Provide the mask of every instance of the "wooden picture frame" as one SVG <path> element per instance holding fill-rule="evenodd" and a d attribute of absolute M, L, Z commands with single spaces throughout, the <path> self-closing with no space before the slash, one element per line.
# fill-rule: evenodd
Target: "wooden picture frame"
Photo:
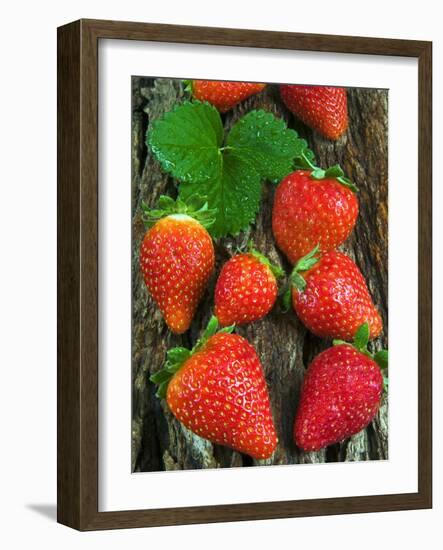
<path fill-rule="evenodd" d="M 431 42 L 291 33 L 91 20 L 80 20 L 58 28 L 58 522 L 80 530 L 90 530 L 233 521 L 430 508 L 432 504 L 432 373 L 431 368 L 432 346 L 432 186 L 432 46 Z M 418 492 L 414 493 L 288 501 L 110 512 L 98 512 L 98 185 L 98 43 L 100 39 L 132 40 L 195 44 L 409 57 L 418 58 L 419 74 L 419 140 L 418 193 L 419 227 L 419 280 L 418 443 Z"/>

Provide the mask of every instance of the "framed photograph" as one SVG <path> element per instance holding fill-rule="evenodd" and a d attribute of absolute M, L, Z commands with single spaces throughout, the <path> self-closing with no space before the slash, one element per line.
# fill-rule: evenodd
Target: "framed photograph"
<path fill-rule="evenodd" d="M 432 46 L 430 42 L 88 20 L 81 20 L 58 28 L 58 522 L 80 530 L 90 530 L 430 508 L 432 504 L 431 328 L 432 208 Z"/>

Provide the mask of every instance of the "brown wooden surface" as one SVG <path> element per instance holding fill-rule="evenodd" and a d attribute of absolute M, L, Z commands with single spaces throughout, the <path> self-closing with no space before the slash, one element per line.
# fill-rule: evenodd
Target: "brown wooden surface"
<path fill-rule="evenodd" d="M 432 46 L 428 42 L 249 31 L 107 21 L 82 20 L 60 28 L 58 34 L 59 107 L 58 112 L 58 354 L 58 521 L 81 530 L 121 528 L 321 515 L 428 508 L 432 505 L 431 356 L 432 329 L 431 320 L 431 272 L 432 250 L 431 232 L 432 90 Z M 97 392 L 98 388 L 97 293 L 97 88 L 97 47 L 100 38 L 128 39 L 308 50 L 419 57 L 419 253 L 421 269 L 419 275 L 419 460 L 419 484 L 417 493 L 310 500 L 167 509 L 106 512 L 98 512 L 98 423 Z"/>
<path fill-rule="evenodd" d="M 410 57 L 419 57 L 430 43 L 424 41 L 353 36 L 312 34 L 304 33 L 266 31 L 251 29 L 242 29 L 207 27 L 119 21 L 83 19 L 82 23 L 86 32 L 94 36 L 102 38 L 134 40 L 143 40 L 176 43 L 248 47 L 273 49 L 362 54 Z"/>
<path fill-rule="evenodd" d="M 79 513 L 80 507 L 80 409 L 79 389 L 80 385 L 79 329 L 80 313 L 80 275 L 79 271 L 80 251 L 79 241 L 80 163 L 80 50 L 79 36 L 80 26 L 77 22 L 58 34 L 58 91 L 57 95 L 58 131 L 58 197 L 58 214 L 57 218 L 58 248 L 57 296 L 58 302 L 57 337 L 57 410 L 58 414 L 57 431 L 57 509 L 58 521 L 72 525 L 78 525 L 80 521 Z"/>
<path fill-rule="evenodd" d="M 275 245 L 270 223 L 275 185 L 266 184 L 257 223 L 248 231 L 235 238 L 219 239 L 216 245 L 216 272 L 195 318 L 189 334 L 179 337 L 170 334 L 155 304 L 147 293 L 139 268 L 138 260 L 140 244 L 146 230 L 142 222 L 141 201 L 154 207 L 160 194 L 176 195 L 176 187 L 169 177 L 163 174 L 159 164 L 144 144 L 146 129 L 173 106 L 188 97 L 180 80 L 135 78 L 133 82 L 133 179 L 132 183 L 133 205 L 133 471 L 147 471 L 280 464 L 307 463 L 388 459 L 388 401 L 386 397 L 378 415 L 367 429 L 343 443 L 315 453 L 304 453 L 295 447 L 292 436 L 294 416 L 305 368 L 318 352 L 330 346 L 331 342 L 314 337 L 301 324 L 294 313 L 283 314 L 278 305 L 264 320 L 236 329 L 255 346 L 264 367 L 270 393 L 274 419 L 279 437 L 279 445 L 272 459 L 259 461 L 220 446 L 215 446 L 186 429 L 171 414 L 164 400 L 160 403 L 155 394 L 155 386 L 147 380 L 163 364 L 166 348 L 176 345 L 192 346 L 206 324 L 213 306 L 213 289 L 220 268 L 238 247 L 244 247 L 250 237 L 256 246 L 289 273 L 290 265 Z M 387 336 L 387 257 L 388 239 L 387 194 L 388 92 L 384 90 L 348 89 L 350 127 L 346 134 L 336 142 L 325 139 L 303 125 L 287 111 L 280 99 L 277 86 L 268 86 L 266 90 L 244 102 L 224 117 L 226 131 L 248 110 L 262 108 L 284 119 L 304 136 L 314 151 L 319 165 L 325 167 L 339 163 L 359 188 L 360 215 L 354 232 L 342 249 L 355 259 L 364 274 L 384 322 L 384 329 L 380 339 L 374 343 L 375 349 L 388 345 Z"/>

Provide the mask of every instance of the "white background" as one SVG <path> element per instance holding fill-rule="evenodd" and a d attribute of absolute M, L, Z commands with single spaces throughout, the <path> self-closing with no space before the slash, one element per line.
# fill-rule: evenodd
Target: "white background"
<path fill-rule="evenodd" d="M 404 112 L 417 121 L 417 60 L 373 56 L 275 52 L 249 49 L 143 43 L 112 40 L 100 45 L 99 180 L 100 192 L 99 211 L 100 225 L 99 246 L 99 362 L 99 432 L 100 436 L 99 453 L 100 474 L 99 487 L 99 510 L 104 511 L 317 498 L 412 492 L 417 492 L 417 444 L 417 408 L 417 255 L 408 253 L 417 248 L 417 127 L 411 128 L 408 135 L 404 130 Z M 389 94 L 389 229 L 389 308 L 391 312 L 403 312 L 405 293 L 410 297 L 410 320 L 403 315 L 391 315 L 389 328 L 390 378 L 389 407 L 389 460 L 352 464 L 337 464 L 244 469 L 240 468 L 196 471 L 130 474 L 131 454 L 130 432 L 131 418 L 131 268 L 130 255 L 131 243 L 130 190 L 131 168 L 129 143 L 131 139 L 130 98 L 130 81 L 133 74 L 255 80 L 272 82 L 290 80 L 290 74 L 300 82 L 306 83 L 388 88 Z M 404 258 L 409 255 L 409 277 L 404 277 Z M 409 152 L 408 164 L 404 163 L 405 149 Z M 208 67 L 208 63 L 215 55 L 217 60 Z"/>
<path fill-rule="evenodd" d="M 156 2 L 78 0 L 70 6 L 42 0 L 38 2 L 15 2 L 3 8 L 1 42 L 2 78 L 0 105 L 1 152 L 0 213 L 2 254 L 0 295 L 1 323 L 0 340 L 1 368 L 0 399 L 2 432 L 0 461 L 2 526 L 0 540 L 8 548 L 44 547 L 49 548 L 92 548 L 105 543 L 109 549 L 132 546 L 199 548 L 198 540 L 214 548 L 224 548 L 231 542 L 265 549 L 283 537 L 296 546 L 337 548 L 358 542 L 359 548 L 389 548 L 436 548 L 441 542 L 441 522 L 443 518 L 441 462 L 443 443 L 441 390 L 443 377 L 441 371 L 442 296 L 441 285 L 435 284 L 434 402 L 435 510 L 182 527 L 80 534 L 54 524 L 56 442 L 55 398 L 56 348 L 56 225 L 55 221 L 56 187 L 56 26 L 80 17 L 86 17 L 308 32 L 345 34 L 434 40 L 434 151 L 443 150 L 441 98 L 443 94 L 442 64 L 443 50 L 438 2 L 427 1 L 398 3 L 375 0 L 357 5 L 351 1 L 318 1 L 304 12 L 299 3 L 274 0 L 265 4 L 224 0 L 221 6 L 207 2 L 163 0 Z M 436 158 L 434 165 L 435 255 L 434 281 L 442 281 L 442 177 L 441 160 Z"/>

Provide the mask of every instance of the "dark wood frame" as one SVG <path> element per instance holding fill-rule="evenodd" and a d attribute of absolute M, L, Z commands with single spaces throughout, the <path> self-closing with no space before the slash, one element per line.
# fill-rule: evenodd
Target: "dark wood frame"
<path fill-rule="evenodd" d="M 430 508 L 432 504 L 432 248 L 432 42 L 277 32 L 90 20 L 80 20 L 58 28 L 58 522 L 80 530 L 89 530 L 263 519 Z M 98 43 L 99 39 L 119 39 L 362 54 L 415 57 L 419 64 L 419 164 L 418 171 L 419 193 L 419 288 L 418 481 L 418 493 L 258 503 L 110 512 L 98 512 L 98 244 L 98 167 Z"/>

